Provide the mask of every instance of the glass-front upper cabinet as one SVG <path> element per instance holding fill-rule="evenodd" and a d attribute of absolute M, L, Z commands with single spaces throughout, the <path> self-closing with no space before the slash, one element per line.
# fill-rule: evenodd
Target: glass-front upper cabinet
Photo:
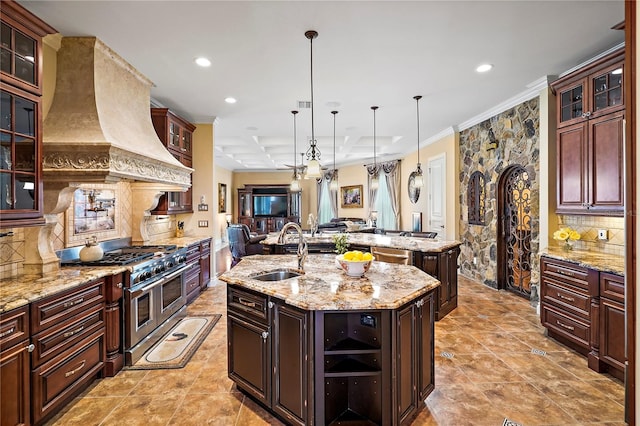
<path fill-rule="evenodd" d="M 571 74 L 561 78 L 552 84 L 556 91 L 558 110 L 558 127 L 570 125 L 624 109 L 624 49 L 610 54 L 588 66 L 585 71 L 576 75 Z"/>
<path fill-rule="evenodd" d="M 5 22 L 2 21 L 0 35 L 0 69 L 4 75 L 5 80 L 9 80 L 14 84 L 26 90 L 41 94 L 40 82 L 41 74 L 36 62 L 40 54 L 39 50 L 40 46 L 39 41 Z"/>

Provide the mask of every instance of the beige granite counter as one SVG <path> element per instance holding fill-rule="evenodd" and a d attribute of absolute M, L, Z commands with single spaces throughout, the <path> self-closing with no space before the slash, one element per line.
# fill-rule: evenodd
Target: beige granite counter
<path fill-rule="evenodd" d="M 0 280 L 0 313 L 8 311 L 28 304 L 51 295 L 64 291 L 100 278 L 116 274 L 125 271 L 127 267 L 121 266 L 105 266 L 103 267 L 65 267 L 56 272 L 42 276 L 40 275 L 24 275 Z"/>
<path fill-rule="evenodd" d="M 280 268 L 296 269 L 298 258 L 294 255 L 257 255 L 244 257 L 235 267 L 219 276 L 220 280 L 284 300 L 288 304 L 307 310 L 351 310 L 374 309 L 395 309 L 416 298 L 438 287 L 440 282 L 416 267 L 375 261 L 363 278 L 351 278 L 335 265 L 335 255 L 309 255 L 305 264 L 305 274 L 299 277 L 273 282 L 267 282 L 251 279 L 249 275 Z"/>
<path fill-rule="evenodd" d="M 356 245 L 381 247 L 401 249 L 422 252 L 442 252 L 454 247 L 459 246 L 462 242 L 454 240 L 445 240 L 403 236 L 392 236 L 363 233 L 345 233 L 348 243 Z M 313 237 L 309 234 L 305 234 L 305 238 L 308 244 L 329 244 L 333 243 L 333 236 L 339 234 L 331 233 L 324 234 L 320 233 Z M 278 233 L 272 233 L 261 243 L 267 245 L 277 245 Z M 298 235 L 294 233 L 289 233 L 285 238 L 285 243 L 292 244 L 298 242 Z"/>
<path fill-rule="evenodd" d="M 571 250 L 567 251 L 559 247 L 550 247 L 540 252 L 540 255 L 544 255 L 553 258 L 575 263 L 581 266 L 597 270 L 603 272 L 612 272 L 620 275 L 624 275 L 624 257 L 610 254 L 587 251 L 579 250 Z"/>

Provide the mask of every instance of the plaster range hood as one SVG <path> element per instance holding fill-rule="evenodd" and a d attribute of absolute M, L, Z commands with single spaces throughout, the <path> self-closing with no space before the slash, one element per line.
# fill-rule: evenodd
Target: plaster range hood
<path fill-rule="evenodd" d="M 63 37 L 57 56 L 56 86 L 52 104 L 43 124 L 43 178 L 46 188 L 47 182 L 61 184 L 75 182 L 86 183 L 128 181 L 155 183 L 154 188 L 165 191 L 186 191 L 191 184 L 190 175 L 193 170 L 183 165 L 170 154 L 159 139 L 153 127 L 150 115 L 150 90 L 153 83 L 96 37 Z"/>

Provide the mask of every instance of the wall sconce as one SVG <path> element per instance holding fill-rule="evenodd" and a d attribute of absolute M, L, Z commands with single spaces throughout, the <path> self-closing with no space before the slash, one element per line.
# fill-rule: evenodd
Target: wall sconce
<path fill-rule="evenodd" d="M 232 219 L 232 214 L 226 214 L 225 216 L 227 224 L 227 227 L 231 226 L 230 225 L 230 223 Z"/>

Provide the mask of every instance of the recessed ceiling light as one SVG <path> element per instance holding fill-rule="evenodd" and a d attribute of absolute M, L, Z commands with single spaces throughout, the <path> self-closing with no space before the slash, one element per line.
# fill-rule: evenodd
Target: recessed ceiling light
<path fill-rule="evenodd" d="M 235 98 L 231 97 L 226 97 L 225 100 L 226 103 L 233 104 L 237 102 L 237 100 Z"/>
<path fill-rule="evenodd" d="M 489 64 L 481 64 L 476 68 L 476 72 L 483 73 L 488 71 L 492 69 L 493 67 L 493 65 Z"/>
<path fill-rule="evenodd" d="M 211 61 L 208 59 L 204 57 L 199 57 L 195 59 L 195 63 L 200 66 L 203 67 L 208 67 L 211 65 Z"/>

